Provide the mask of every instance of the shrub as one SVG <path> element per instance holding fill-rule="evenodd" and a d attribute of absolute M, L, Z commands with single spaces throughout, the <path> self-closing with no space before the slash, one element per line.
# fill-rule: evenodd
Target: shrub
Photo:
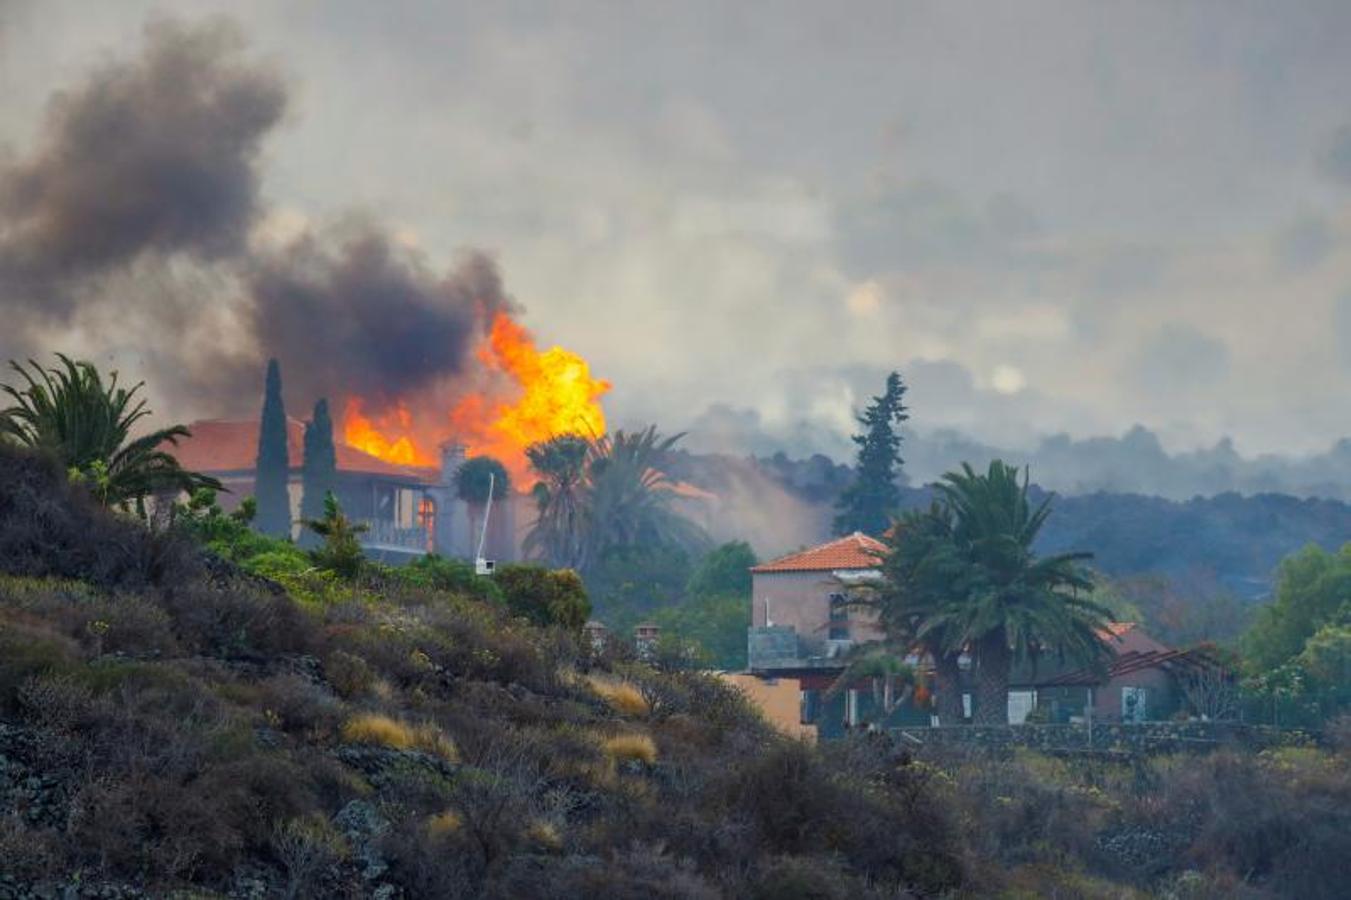
<path fill-rule="evenodd" d="M 604 741 L 603 748 L 610 757 L 617 762 L 637 761 L 649 766 L 654 765 L 657 760 L 657 748 L 652 738 L 644 734 L 624 733 L 609 738 Z"/>
<path fill-rule="evenodd" d="M 579 632 L 590 616 L 591 608 L 583 582 L 577 573 L 569 569 L 551 569 L 531 564 L 510 564 L 499 567 L 494 577 L 512 614 L 524 617 L 536 625 L 557 625 L 567 630 Z"/>
<path fill-rule="evenodd" d="M 345 742 L 370 744 L 400 750 L 418 750 L 438 756 L 452 762 L 458 761 L 458 753 L 452 741 L 431 724 L 427 723 L 411 726 L 386 716 L 377 714 L 361 714 L 350 719 L 343 725 L 342 736 Z"/>

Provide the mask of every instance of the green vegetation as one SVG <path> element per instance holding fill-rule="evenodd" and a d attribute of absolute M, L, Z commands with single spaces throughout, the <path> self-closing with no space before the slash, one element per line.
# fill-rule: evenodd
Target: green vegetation
<path fill-rule="evenodd" d="M 539 565 L 509 564 L 498 568 L 493 579 L 501 591 L 508 609 L 513 613 L 539 626 L 556 625 L 572 632 L 579 632 L 589 618 L 591 609 L 581 578 L 573 570 L 561 569 L 552 570 Z"/>
<path fill-rule="evenodd" d="M 86 485 L 93 496 L 106 506 L 141 508 L 145 498 L 153 493 L 191 491 L 201 487 L 221 487 L 214 479 L 184 470 L 164 448 L 191 434 L 184 426 L 176 425 L 132 438 L 133 428 L 151 414 L 144 399 L 135 397 L 144 384 L 121 389 L 115 371 L 106 385 L 94 365 L 59 354 L 60 366 L 45 369 L 32 361 L 27 368 L 13 361 L 10 366 L 23 380 L 23 386 L 2 386 L 13 405 L 0 411 L 0 439 L 55 455 L 73 479 Z"/>
<path fill-rule="evenodd" d="M 857 418 L 863 432 L 851 437 L 859 448 L 854 481 L 841 493 L 836 505 L 840 512 L 834 521 L 835 533 L 842 535 L 858 531 L 872 535 L 880 535 L 888 526 L 891 518 L 899 510 L 900 494 L 896 481 L 899 467 L 903 462 L 899 454 L 901 439 L 899 428 L 909 418 L 903 399 L 907 389 L 896 371 L 888 376 L 883 394 L 873 398 L 873 403 Z"/>
<path fill-rule="evenodd" d="M 647 667 L 619 645 L 597 651 L 575 631 L 584 614 L 575 575 L 534 567 L 505 567 L 501 582 L 475 577 L 465 564 L 432 557 L 396 570 L 363 561 L 355 571 L 249 529 L 250 506 L 226 515 L 210 491 L 196 491 L 167 532 L 106 512 L 43 457 L 0 447 L 0 800 L 0 842 L 8 888 L 40 896 L 78 890 L 112 895 L 228 895 L 246 880 L 260 896 L 342 896 L 358 891 L 407 896 L 863 897 L 1338 897 L 1351 873 L 1351 776 L 1345 723 L 1328 728 L 1327 746 L 1154 758 L 1005 756 L 900 746 L 865 735 L 815 748 L 774 734 L 736 690 L 705 674 Z M 715 598 L 743 589 L 748 547 L 727 544 L 686 573 L 685 589 Z M 886 656 L 857 663 L 892 701 L 917 688 L 911 672 Z M 1295 655 L 1316 670 L 1337 656 L 1319 623 Z M 270 566 L 287 579 L 259 579 Z"/>
<path fill-rule="evenodd" d="M 495 496 L 500 499 L 506 496 L 510 485 L 508 473 L 500 461 L 488 456 L 478 456 L 464 462 L 455 474 L 458 498 L 473 505 L 481 505 L 487 502 L 491 485 Z"/>
<path fill-rule="evenodd" d="M 280 537 L 291 535 L 292 519 L 288 487 L 289 481 L 289 461 L 287 421 L 285 412 L 279 363 L 273 358 L 267 365 L 264 401 L 261 415 L 255 481 L 255 494 L 257 502 L 256 528 L 265 534 Z"/>
<path fill-rule="evenodd" d="M 656 547 L 692 552 L 706 550 L 709 540 L 702 530 L 671 508 L 676 487 L 665 474 L 665 460 L 682 435 L 660 437 L 654 425 L 637 432 L 618 431 L 588 440 L 577 436 L 564 436 L 530 447 L 527 455 L 541 480 L 534 489 L 539 518 L 524 542 L 526 553 L 559 568 L 573 568 L 589 581 L 594 570 L 635 548 Z"/>
<path fill-rule="evenodd" d="M 1251 716 L 1258 719 L 1289 724 L 1318 724 L 1351 707 L 1351 542 L 1334 554 L 1312 545 L 1286 558 L 1279 568 L 1274 601 L 1259 610 L 1255 621 L 1241 642 Z"/>
<path fill-rule="evenodd" d="M 1093 584 L 1080 564 L 1089 554 L 1071 553 L 1038 558 L 1032 548 L 1050 512 L 1049 498 L 1034 509 L 1028 499 L 1028 482 L 1012 467 L 996 460 L 983 475 L 964 465 L 962 472 L 949 473 L 938 487 L 939 499 L 928 511 L 907 515 L 889 537 L 890 550 L 882 565 L 884 583 L 876 589 L 861 591 L 860 605 L 875 607 L 890 644 L 901 649 L 918 648 L 934 655 L 941 695 L 955 696 L 955 656 L 964 650 L 972 655 L 976 683 L 973 716 L 976 724 L 1006 724 L 1006 701 L 1012 663 L 1047 653 L 1089 664 L 1101 661 L 1111 652 L 1098 634 L 1112 614 L 1089 598 Z M 955 708 L 940 709 L 940 718 L 957 717 Z"/>

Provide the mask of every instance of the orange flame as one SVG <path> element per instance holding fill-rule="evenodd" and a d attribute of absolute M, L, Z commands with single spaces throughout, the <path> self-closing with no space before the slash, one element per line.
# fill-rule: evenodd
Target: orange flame
<path fill-rule="evenodd" d="M 499 311 L 477 356 L 487 371 L 503 376 L 511 388 L 509 396 L 499 397 L 495 392 L 467 394 L 458 400 L 448 414 L 422 409 L 415 416 L 402 402 L 376 416 L 366 416 L 359 398 L 348 398 L 344 414 L 344 435 L 348 444 L 387 461 L 404 465 L 433 466 L 433 457 L 418 438 L 457 441 L 466 445 L 469 455 L 492 455 L 506 466 L 518 490 L 533 482 L 524 450 L 531 444 L 564 434 L 601 435 L 607 426 L 600 400 L 611 387 L 610 382 L 593 377 L 586 359 L 559 346 L 540 351 L 527 329 Z"/>
<path fill-rule="evenodd" d="M 356 397 L 348 397 L 344 410 L 344 440 L 348 445 L 388 462 L 401 465 L 430 466 L 434 463 L 415 443 L 409 433 L 412 425 L 411 415 L 404 404 L 398 403 L 392 411 L 381 417 L 378 425 L 362 413 L 362 401 Z M 392 438 L 386 436 L 386 431 L 399 436 Z"/>

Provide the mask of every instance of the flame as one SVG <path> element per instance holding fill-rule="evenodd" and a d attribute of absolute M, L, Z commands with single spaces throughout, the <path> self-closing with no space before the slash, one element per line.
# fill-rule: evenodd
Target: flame
<path fill-rule="evenodd" d="M 348 398 L 344 413 L 344 435 L 348 444 L 382 459 L 401 465 L 432 466 L 434 457 L 429 448 L 449 439 L 464 444 L 470 456 L 489 455 L 504 463 L 518 489 L 524 489 L 534 481 L 524 452 L 531 444 L 564 434 L 602 435 L 607 427 L 600 400 L 611 388 L 610 382 L 592 376 L 588 362 L 576 353 L 555 345 L 541 352 L 527 329 L 499 311 L 477 354 L 492 384 L 504 383 L 507 388 L 464 394 L 448 412 L 420 409 L 415 413 L 402 401 L 374 416 L 367 416 L 359 398 Z"/>
<path fill-rule="evenodd" d="M 363 404 L 358 397 L 348 397 L 344 410 L 344 440 L 348 445 L 385 461 L 400 465 L 433 466 L 433 460 L 417 446 L 410 434 L 413 419 L 406 406 L 399 402 L 389 413 L 381 417 L 378 425 L 363 414 Z M 392 438 L 385 433 L 392 433 L 399 436 Z"/>

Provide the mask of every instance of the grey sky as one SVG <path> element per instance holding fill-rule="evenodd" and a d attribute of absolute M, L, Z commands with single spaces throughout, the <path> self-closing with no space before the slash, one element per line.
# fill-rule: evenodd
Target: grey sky
<path fill-rule="evenodd" d="M 101 61 L 137 57 L 147 17 L 170 12 L 187 21 L 226 12 L 242 26 L 253 57 L 280 67 L 290 96 L 285 118 L 263 141 L 263 234 L 283 234 L 358 211 L 377 218 L 444 271 L 465 246 L 489 250 L 538 337 L 579 350 L 612 382 L 611 417 L 684 426 L 714 404 L 758 413 L 758 428 L 788 436 L 847 432 L 850 412 L 893 366 L 911 376 L 915 427 L 955 426 L 984 440 L 1027 445 L 1044 432 L 1119 433 L 1141 421 L 1178 449 L 1233 436 L 1241 453 L 1315 451 L 1351 431 L 1347 298 L 1351 293 L 1351 7 L 1344 3 L 641 3 L 99 2 L 0 0 L 0 148 L 14 159 L 31 151 L 53 92 L 78 86 Z M 147 317 L 129 325 L 85 319 L 63 327 L 60 342 L 130 354 L 155 326 Z M 163 291 L 201 289 L 203 272 L 163 285 Z"/>

